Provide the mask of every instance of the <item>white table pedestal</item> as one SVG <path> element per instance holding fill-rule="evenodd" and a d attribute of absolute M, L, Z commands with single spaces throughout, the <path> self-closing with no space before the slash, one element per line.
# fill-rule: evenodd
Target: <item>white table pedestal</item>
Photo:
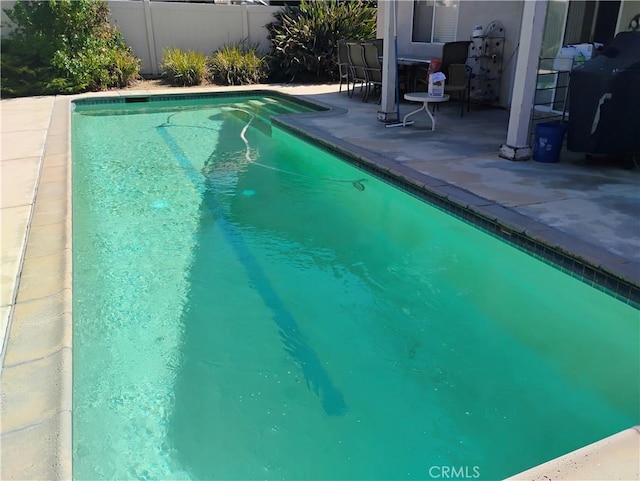
<path fill-rule="evenodd" d="M 425 110 L 432 122 L 432 131 L 435 130 L 436 121 L 434 115 L 429 111 L 429 103 L 437 103 L 449 101 L 450 96 L 446 94 L 440 97 L 431 96 L 426 92 L 415 92 L 413 93 L 408 93 L 404 94 L 404 99 L 409 101 L 422 102 L 423 105 L 420 108 L 405 115 L 403 119 L 403 126 L 406 126 L 407 118 L 423 110 Z"/>

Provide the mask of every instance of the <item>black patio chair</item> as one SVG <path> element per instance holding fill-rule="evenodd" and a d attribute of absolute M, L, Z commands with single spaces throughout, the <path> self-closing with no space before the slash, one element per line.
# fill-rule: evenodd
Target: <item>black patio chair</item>
<path fill-rule="evenodd" d="M 451 63 L 448 68 L 447 78 L 445 82 L 444 92 L 459 100 L 461 105 L 461 117 L 463 117 L 465 102 L 467 106 L 467 112 L 469 112 L 470 96 L 470 86 L 471 68 L 463 63 Z"/>
<path fill-rule="evenodd" d="M 347 40 L 339 40 L 337 47 L 337 55 L 339 74 L 340 83 L 339 88 L 339 92 L 341 92 L 343 83 L 346 83 L 347 94 L 350 95 L 350 91 L 351 73 L 348 50 L 347 44 Z"/>
<path fill-rule="evenodd" d="M 468 57 L 469 45 L 473 42 L 469 41 L 457 41 L 453 42 L 448 42 L 443 45 L 440 70 L 442 72 L 446 75 L 449 71 L 449 66 L 452 64 L 466 64 Z"/>
<path fill-rule="evenodd" d="M 363 97 L 362 100 L 365 101 L 368 94 L 368 80 L 365 61 L 364 60 L 362 44 L 359 42 L 347 42 L 349 61 L 350 63 L 351 79 L 353 83 L 353 87 L 350 93 L 350 97 L 352 97 L 357 83 L 361 84 L 360 88 L 363 93 Z"/>
<path fill-rule="evenodd" d="M 367 86 L 367 95 L 365 99 L 366 101 L 371 90 L 381 92 L 382 86 L 382 67 L 380 60 L 381 53 L 375 43 L 363 42 L 362 46 L 368 85 Z"/>
<path fill-rule="evenodd" d="M 379 38 L 381 39 L 375 38 L 377 39 L 367 40 L 367 43 L 372 43 L 377 47 L 379 54 L 379 56 L 383 56 L 384 39 Z"/>

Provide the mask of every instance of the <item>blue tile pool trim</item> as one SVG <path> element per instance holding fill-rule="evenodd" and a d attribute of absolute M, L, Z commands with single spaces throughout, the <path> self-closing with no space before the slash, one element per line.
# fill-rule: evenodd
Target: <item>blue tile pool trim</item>
<path fill-rule="evenodd" d="M 182 101 L 227 98 L 250 97 L 268 97 L 281 99 L 310 109 L 316 111 L 328 111 L 330 107 L 272 90 L 251 90 L 249 91 L 215 92 L 207 93 L 183 94 L 152 94 L 148 95 L 144 94 L 98 98 L 86 98 L 74 100 L 73 103 L 78 105 L 85 106 L 115 104 L 121 104 L 155 103 L 171 101 Z"/>
<path fill-rule="evenodd" d="M 185 94 L 135 95 L 104 98 L 91 98 L 75 100 L 78 105 L 89 105 L 139 103 L 142 98 L 146 102 L 157 102 L 264 96 L 281 99 L 310 108 L 313 112 L 277 115 L 272 117 L 273 124 L 335 155 L 341 159 L 474 226 L 540 260 L 635 308 L 640 310 L 640 264 L 624 260 L 601 249 L 595 249 L 579 240 L 550 227 L 545 226 L 502 206 L 405 166 L 381 155 L 356 146 L 300 121 L 322 115 L 342 114 L 344 110 L 270 90 L 240 91 Z"/>

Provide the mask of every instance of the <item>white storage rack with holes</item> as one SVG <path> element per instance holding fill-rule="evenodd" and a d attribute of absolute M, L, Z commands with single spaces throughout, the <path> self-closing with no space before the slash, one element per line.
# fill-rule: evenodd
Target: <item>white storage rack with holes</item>
<path fill-rule="evenodd" d="M 470 97 L 472 101 L 495 105 L 499 104 L 504 55 L 505 29 L 501 22 L 493 21 L 487 25 L 480 36 L 480 31 L 475 31 L 470 39 L 471 41 L 469 56 L 467 64 L 471 69 L 471 84 Z"/>

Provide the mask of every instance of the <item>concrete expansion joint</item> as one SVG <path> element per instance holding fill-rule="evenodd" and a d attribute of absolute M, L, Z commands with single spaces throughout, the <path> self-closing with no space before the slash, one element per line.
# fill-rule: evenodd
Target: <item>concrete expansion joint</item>
<path fill-rule="evenodd" d="M 32 262 L 37 259 L 50 257 L 58 255 L 67 256 L 68 259 L 71 259 L 72 253 L 72 248 L 70 247 L 57 248 L 59 249 L 51 252 L 38 253 L 36 252 L 29 252 L 29 262 Z M 44 225 L 39 225 L 37 226 L 32 226 L 32 230 L 34 227 L 37 228 L 44 227 Z M 53 225 L 60 224 L 59 222 L 55 222 L 48 225 Z M 36 250 L 34 247 L 32 250 Z"/>
<path fill-rule="evenodd" d="M 45 136 L 48 133 L 49 127 L 45 127 L 47 128 L 37 129 L 32 129 L 32 128 L 21 130 L 12 130 L 11 133 L 27 133 L 31 134 L 45 132 Z M 12 159 L 15 160 L 20 160 L 18 159 Z"/>
<path fill-rule="evenodd" d="M 43 221 L 45 222 L 40 221 L 36 224 L 38 225 L 33 227 L 46 227 L 59 224 L 61 223 L 60 221 L 56 219 L 52 219 L 51 221 Z M 55 181 L 52 181 L 52 183 L 55 183 Z"/>
<path fill-rule="evenodd" d="M 72 351 L 72 348 L 68 346 L 64 346 L 59 349 L 53 351 L 43 356 L 11 364 L 4 364 L 2 368 L 2 374 L 7 369 L 15 368 L 48 359 L 67 350 L 71 355 Z"/>
<path fill-rule="evenodd" d="M 26 155 L 21 157 L 17 157 L 9 158 L 5 160 L 7 162 L 11 162 L 28 161 L 29 159 L 33 159 L 37 157 L 39 158 L 39 164 L 43 164 L 42 163 L 44 157 L 44 153 L 42 153 L 39 155 L 31 155 L 33 156 Z M 45 132 L 47 131 L 42 131 Z"/>
<path fill-rule="evenodd" d="M 60 409 L 55 411 L 47 417 L 37 422 L 24 425 L 1 433 L 0 439 L 9 436 L 42 426 L 44 425 L 52 419 L 62 414 L 67 414 L 71 415 L 72 410 L 66 409 Z"/>
<path fill-rule="evenodd" d="M 27 299 L 23 299 L 14 303 L 14 306 L 17 306 L 40 301 L 46 300 L 54 296 L 62 294 L 64 297 L 69 296 L 70 299 L 70 294 L 65 293 L 65 291 L 71 291 L 72 288 L 66 287 L 58 291 L 45 294 L 45 295 L 30 297 Z M 58 311 L 61 314 L 71 314 L 73 310 L 65 308 L 65 309 Z"/>
<path fill-rule="evenodd" d="M 564 196 L 566 197 L 555 198 L 551 200 L 545 200 L 536 202 L 522 203 L 520 203 L 513 206 L 515 207 L 522 207 L 536 205 L 541 205 L 550 204 L 561 201 L 574 199 L 578 197 L 576 197 Z"/>
<path fill-rule="evenodd" d="M 475 211 L 474 206 L 475 208 L 480 207 L 484 207 L 496 205 L 501 205 L 489 199 L 481 199 L 476 203 L 467 205 L 468 208 Z M 507 208 L 509 207 L 504 207 Z"/>

